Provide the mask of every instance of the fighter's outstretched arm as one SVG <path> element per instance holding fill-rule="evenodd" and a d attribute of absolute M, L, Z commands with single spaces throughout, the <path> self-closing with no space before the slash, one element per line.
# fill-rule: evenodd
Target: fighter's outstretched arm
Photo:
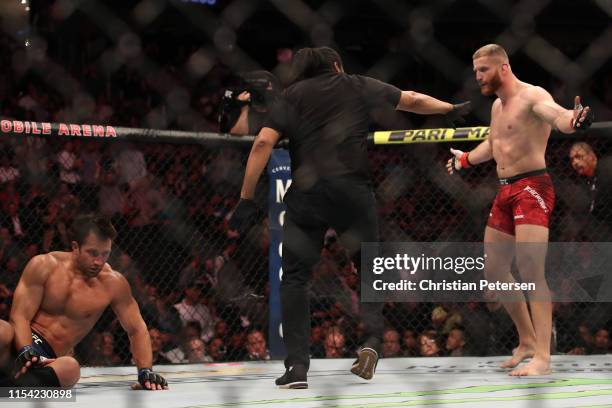
<path fill-rule="evenodd" d="M 553 127 L 564 133 L 570 134 L 581 128 L 587 128 L 592 123 L 592 113 L 590 113 L 590 107 L 582 107 L 579 96 L 575 97 L 574 110 L 566 109 L 556 103 L 548 92 L 540 87 L 535 87 L 526 94 L 532 104 L 532 110 L 539 118 Z"/>

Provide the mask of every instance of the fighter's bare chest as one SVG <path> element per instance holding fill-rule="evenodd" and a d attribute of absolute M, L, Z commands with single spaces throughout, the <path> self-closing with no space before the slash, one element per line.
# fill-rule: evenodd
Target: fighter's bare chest
<path fill-rule="evenodd" d="M 523 103 L 516 101 L 508 101 L 507 103 L 499 105 L 493 112 L 491 123 L 491 129 L 494 134 L 499 137 L 509 137 L 515 134 L 523 134 L 525 129 L 530 126 L 530 125 L 533 120 L 533 115 L 530 109 L 530 107 Z"/>
<path fill-rule="evenodd" d="M 63 316 L 71 319 L 80 320 L 85 320 L 99 316 L 110 303 L 110 296 L 103 284 L 99 282 L 93 282 L 87 283 L 80 279 L 60 274 L 51 277 L 46 283 L 41 308 L 48 314 Z"/>

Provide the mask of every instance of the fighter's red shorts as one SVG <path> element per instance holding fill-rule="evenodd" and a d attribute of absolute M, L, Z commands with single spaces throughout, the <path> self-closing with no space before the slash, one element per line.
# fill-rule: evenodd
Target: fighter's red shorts
<path fill-rule="evenodd" d="M 488 221 L 487 226 L 511 235 L 515 235 L 515 226 L 521 224 L 538 225 L 548 227 L 551 214 L 554 208 L 555 196 L 553 185 L 550 177 L 546 169 L 520 174 L 507 179 L 500 179 L 500 188 L 494 200 Z"/>

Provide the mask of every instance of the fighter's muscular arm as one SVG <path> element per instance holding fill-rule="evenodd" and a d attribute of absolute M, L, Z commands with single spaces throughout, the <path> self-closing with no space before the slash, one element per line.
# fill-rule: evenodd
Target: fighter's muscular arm
<path fill-rule="evenodd" d="M 138 305 L 132 295 L 131 289 L 126 279 L 118 273 L 114 272 L 112 285 L 113 297 L 111 304 L 112 309 L 117 316 L 121 325 L 129 336 L 131 352 L 138 368 L 151 368 L 152 364 L 152 351 L 150 339 L 146 325 L 140 313 Z"/>
<path fill-rule="evenodd" d="M 479 164 L 493 159 L 491 136 L 488 139 L 482 142 L 474 149 L 468 152 L 468 159 L 470 164 L 473 165 Z M 492 105 L 491 112 L 491 122 L 492 124 L 496 117 L 501 105 L 501 101 L 498 97 Z"/>
<path fill-rule="evenodd" d="M 547 91 L 540 87 L 532 87 L 525 91 L 525 96 L 532 105 L 532 110 L 539 118 L 553 127 L 564 133 L 574 133 L 576 129 L 574 127 L 574 122 L 580 112 L 578 109 L 570 110 L 564 108 L 556 103 Z M 587 113 L 590 108 L 587 106 L 579 119 L 582 122 Z M 580 105 L 580 98 L 576 96 L 575 105 Z"/>
<path fill-rule="evenodd" d="M 39 309 L 41 304 L 44 292 L 44 286 L 55 261 L 50 255 L 37 255 L 29 261 L 24 270 L 14 293 L 13 301 L 10 316 L 10 322 L 13 326 L 15 331 L 15 346 L 18 351 L 23 347 L 32 343 L 31 321 Z"/>
<path fill-rule="evenodd" d="M 168 389 L 168 383 L 162 376 L 152 371 L 152 349 L 149 334 L 145 323 L 141 315 L 137 304 L 132 295 L 131 289 L 126 279 L 120 274 L 113 271 L 111 278 L 110 290 L 112 290 L 113 296 L 111 303 L 112 308 L 129 337 L 132 355 L 138 368 L 138 380 L 142 389 L 153 390 L 157 390 Z M 132 386 L 133 390 L 138 387 Z"/>
<path fill-rule="evenodd" d="M 455 156 L 447 161 L 447 171 L 452 174 L 456 170 L 460 170 L 465 167 L 464 164 L 470 166 L 476 165 L 493 159 L 491 136 L 488 139 L 482 142 L 474 149 L 468 152 L 463 152 L 463 151 L 451 148 L 450 151 Z M 492 124 L 501 104 L 499 97 L 492 105 L 491 122 Z M 462 162 L 462 157 L 465 156 L 467 163 Z"/>

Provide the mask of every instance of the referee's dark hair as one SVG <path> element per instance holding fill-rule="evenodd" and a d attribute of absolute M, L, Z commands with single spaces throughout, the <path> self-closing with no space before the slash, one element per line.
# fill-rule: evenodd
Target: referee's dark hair
<path fill-rule="evenodd" d="M 295 54 L 292 65 L 292 82 L 294 82 L 310 78 L 329 72 L 334 72 L 334 63 L 338 64 L 339 68 L 343 68 L 342 60 L 339 54 L 333 49 L 329 47 L 319 47 L 317 48 L 302 48 Z"/>

